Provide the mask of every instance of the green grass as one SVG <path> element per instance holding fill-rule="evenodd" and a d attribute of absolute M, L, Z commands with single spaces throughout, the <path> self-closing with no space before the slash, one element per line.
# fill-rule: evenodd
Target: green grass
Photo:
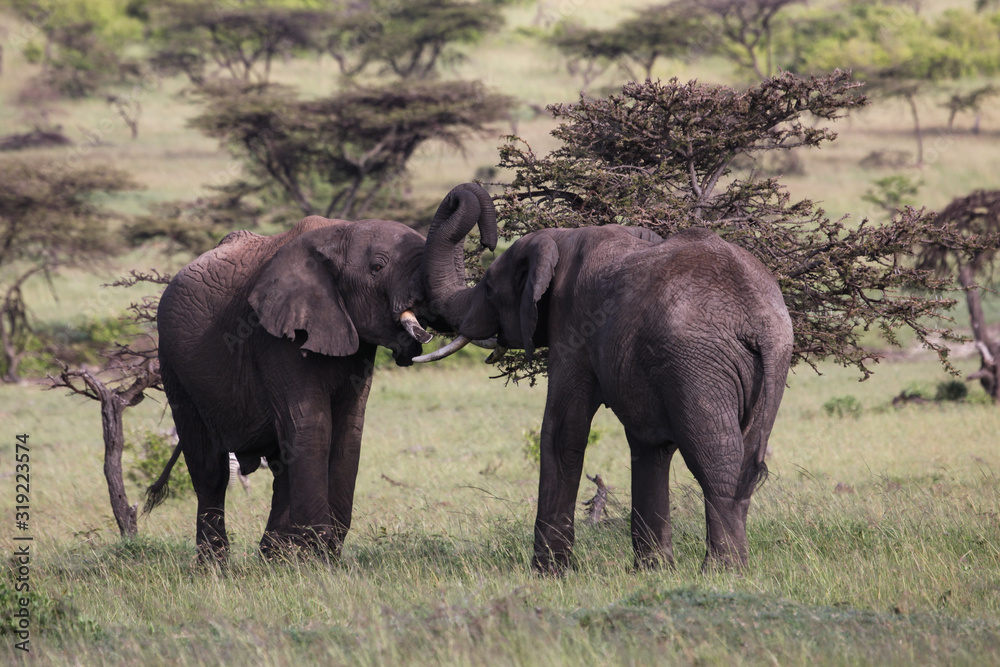
<path fill-rule="evenodd" d="M 174 498 L 140 522 L 140 538 L 128 544 L 118 541 L 103 482 L 97 405 L 28 386 L 0 388 L 5 433 L 32 433 L 33 582 L 37 606 L 32 644 L 43 663 L 128 664 L 165 661 L 186 664 L 328 662 L 336 664 L 560 664 L 596 659 L 614 664 L 909 663 L 985 664 L 1000 659 L 1000 492 L 998 487 L 1000 412 L 974 400 L 892 409 L 891 398 L 908 385 L 947 378 L 934 362 L 888 364 L 868 383 L 842 368 L 823 367 L 824 376 L 802 368 L 793 375 L 771 442 L 771 477 L 755 496 L 750 516 L 750 569 L 743 574 L 699 572 L 705 546 L 702 494 L 678 458 L 671 476 L 676 570 L 632 573 L 628 532 L 629 458 L 621 427 L 606 409 L 594 421 L 603 436 L 588 452 L 586 472 L 602 474 L 613 491 L 607 519 L 596 527 L 580 524 L 574 570 L 562 579 L 537 578 L 528 569 L 538 468 L 523 453 L 523 433 L 540 422 L 545 387 L 505 387 L 477 365 L 383 370 L 377 374 L 369 407 L 353 525 L 339 564 L 317 560 L 263 565 L 255 551 L 268 511 L 268 472 L 254 473 L 249 494 L 232 488 L 227 510 L 234 558 L 225 572 L 194 564 L 193 497 Z M 830 418 L 821 407 L 831 396 L 855 395 L 863 410 L 856 418 Z M 162 406 L 149 401 L 127 414 L 127 426 L 158 429 Z M 13 447 L 6 434 L 0 454 L 7 461 Z M 580 500 L 594 492 L 585 481 Z"/>

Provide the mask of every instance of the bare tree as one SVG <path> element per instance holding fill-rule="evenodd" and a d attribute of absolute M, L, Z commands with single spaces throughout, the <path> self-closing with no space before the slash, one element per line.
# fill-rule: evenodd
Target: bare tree
<path fill-rule="evenodd" d="M 695 12 L 700 11 L 718 21 L 720 34 L 725 38 L 721 45 L 723 52 L 734 60 L 741 66 L 753 71 L 758 78 L 763 79 L 774 74 L 774 61 L 772 35 L 776 16 L 787 7 L 794 4 L 802 4 L 804 0 L 680 0 Z"/>
<path fill-rule="evenodd" d="M 122 537 L 134 537 L 137 533 L 137 504 L 129 504 L 122 472 L 122 455 L 124 448 L 123 414 L 127 408 L 135 406 L 144 400 L 146 392 L 152 389 L 162 390 L 156 344 L 151 336 L 146 336 L 142 345 L 134 343 L 120 343 L 106 354 L 109 364 L 101 372 L 93 373 L 86 369 L 71 369 L 64 364 L 58 377 L 48 376 L 50 389 L 63 388 L 69 389 L 73 395 L 81 395 L 99 402 L 101 406 L 103 439 L 105 447 L 104 470 L 112 509 Z M 155 321 L 156 298 L 148 298 L 130 307 L 132 321 L 150 324 Z M 110 285 L 128 287 L 142 282 L 166 285 L 171 277 L 154 272 L 145 275 L 134 271 L 129 276 Z"/>
<path fill-rule="evenodd" d="M 1000 342 L 992 339 L 981 302 L 981 289 L 977 279 L 991 278 L 994 260 L 1000 245 L 1000 191 L 988 191 L 978 190 L 965 197 L 955 199 L 937 215 L 937 224 L 942 227 L 952 225 L 967 237 L 980 237 L 988 241 L 985 246 L 969 251 L 951 244 L 933 234 L 929 235 L 921 246 L 919 254 L 921 267 L 943 275 L 955 274 L 961 288 L 965 291 L 973 337 L 981 358 L 980 370 L 968 376 L 967 380 L 979 380 L 986 391 L 995 401 L 1000 401 L 1000 374 L 997 367 L 1000 362 Z"/>

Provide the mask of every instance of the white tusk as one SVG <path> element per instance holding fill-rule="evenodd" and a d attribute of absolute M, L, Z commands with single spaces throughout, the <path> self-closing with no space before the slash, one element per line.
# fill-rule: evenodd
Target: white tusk
<path fill-rule="evenodd" d="M 471 343 L 476 346 L 481 348 L 488 349 L 496 349 L 498 346 L 497 338 L 496 337 L 488 339 L 472 340 Z"/>
<path fill-rule="evenodd" d="M 420 343 L 427 343 L 434 337 L 421 327 L 414 313 L 410 310 L 404 310 L 399 317 L 399 321 L 404 327 L 410 336 Z"/>
<path fill-rule="evenodd" d="M 443 347 L 433 352 L 412 358 L 415 363 L 422 363 L 436 361 L 444 358 L 456 352 L 471 342 L 469 338 L 460 335 Z"/>

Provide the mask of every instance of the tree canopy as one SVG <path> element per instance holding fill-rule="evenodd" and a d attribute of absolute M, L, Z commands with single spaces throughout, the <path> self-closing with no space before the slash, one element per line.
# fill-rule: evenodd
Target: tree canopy
<path fill-rule="evenodd" d="M 945 360 L 948 350 L 937 336 L 955 337 L 929 323 L 955 302 L 943 293 L 949 283 L 907 261 L 933 229 L 933 238 L 960 253 L 970 242 L 951 225 L 935 223 L 932 214 L 907 208 L 885 225 L 830 219 L 810 200 L 794 201 L 776 178 L 734 177 L 730 166 L 739 155 L 755 158 L 772 151 L 818 146 L 835 138 L 835 133 L 821 125 L 867 103 L 847 72 L 837 71 L 827 76 L 804 79 L 787 74 L 767 79 L 745 91 L 695 82 L 627 83 L 621 93 L 606 98 L 548 107 L 561 122 L 553 134 L 562 144 L 546 156 L 537 156 L 525 142 L 513 136 L 501 150 L 501 166 L 514 170 L 514 179 L 506 185 L 498 207 L 507 238 L 545 227 L 572 227 L 614 223 L 644 227 L 665 235 L 693 225 L 706 227 L 752 252 L 775 274 L 786 298 L 795 331 L 794 361 L 812 364 L 827 357 L 859 369 L 867 378 L 878 353 L 861 345 L 863 332 L 875 326 L 892 343 L 900 327 L 906 327 Z M 504 372 L 530 375 L 537 370 L 516 359 L 507 363 Z"/>
<path fill-rule="evenodd" d="M 100 166 L 54 168 L 51 164 L 37 161 L 5 158 L 0 161 L 0 181 L 5 185 L 0 190 L 0 339 L 2 343 L 4 381 L 16 381 L 29 327 L 27 307 L 22 297 L 22 287 L 28 279 L 39 274 L 46 276 L 66 265 L 78 264 L 109 254 L 116 246 L 108 231 L 109 212 L 94 203 L 91 196 L 96 193 L 108 193 L 134 188 L 135 184 L 122 171 Z"/>

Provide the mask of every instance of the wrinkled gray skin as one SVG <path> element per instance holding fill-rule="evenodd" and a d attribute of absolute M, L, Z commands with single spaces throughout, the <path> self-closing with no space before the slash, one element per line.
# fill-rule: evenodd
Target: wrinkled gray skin
<path fill-rule="evenodd" d="M 429 235 L 424 257 L 428 294 L 455 329 L 472 340 L 497 335 L 499 346 L 524 349 L 530 359 L 535 346 L 549 346 L 548 391 L 541 436 L 541 461 L 533 566 L 543 572 L 562 572 L 569 563 L 574 536 L 574 511 L 592 417 L 602 403 L 611 408 L 625 427 L 632 458 L 632 538 L 637 568 L 673 562 L 667 474 L 673 453 L 679 451 L 704 491 L 707 523 L 707 554 L 703 565 L 746 566 L 747 558 L 746 520 L 751 494 L 766 473 L 764 454 L 785 385 L 792 349 L 792 326 L 775 278 L 753 256 L 704 229 L 690 229 L 663 240 L 646 230 L 618 226 L 572 229 L 547 229 L 524 235 L 496 260 L 475 288 L 467 288 L 453 260 L 461 239 L 479 216 L 475 200 L 463 194 L 461 200 L 444 201 Z"/>
<path fill-rule="evenodd" d="M 347 222 L 312 216 L 285 233 L 267 237 L 244 231 L 231 233 L 219 245 L 178 272 L 164 292 L 158 310 L 160 370 L 179 437 L 178 451 L 147 495 L 147 509 L 161 501 L 170 469 L 182 450 L 198 497 L 196 540 L 200 558 L 225 558 L 228 548 L 223 506 L 229 477 L 228 452 L 235 452 L 244 475 L 257 469 L 263 456 L 274 474 L 272 504 L 261 546 L 265 554 L 292 543 L 338 553 L 349 528 L 365 411 L 377 345 L 391 348 L 398 365 L 410 365 L 428 336 L 414 321 L 409 334 L 399 315 L 410 308 L 426 320 L 421 271 L 424 238 L 401 223 L 378 220 Z"/>

